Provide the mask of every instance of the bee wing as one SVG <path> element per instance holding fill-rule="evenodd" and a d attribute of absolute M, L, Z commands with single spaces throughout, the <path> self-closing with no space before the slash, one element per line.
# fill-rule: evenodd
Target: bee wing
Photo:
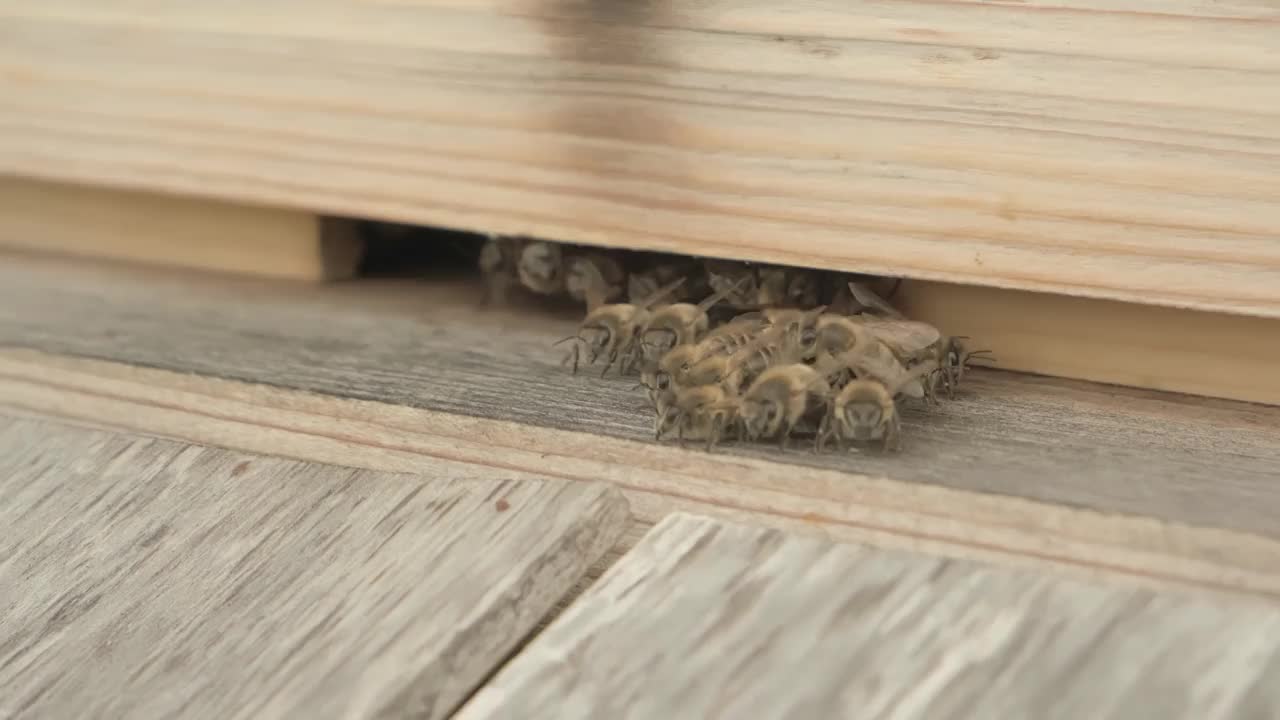
<path fill-rule="evenodd" d="M 865 349 L 848 351 L 840 356 L 840 360 L 845 366 L 850 368 L 861 377 L 866 376 L 879 381 L 887 386 L 895 385 L 903 379 L 907 372 L 902 365 L 885 347 L 879 351 Z"/>
<path fill-rule="evenodd" d="M 876 320 L 870 319 L 863 322 L 864 326 L 881 342 L 894 348 L 907 355 L 913 355 L 939 342 L 942 336 L 939 330 L 928 323 L 904 320 Z"/>
<path fill-rule="evenodd" d="M 638 304 L 642 308 L 648 309 L 670 297 L 686 280 L 682 276 L 659 288 L 648 297 Z"/>
<path fill-rule="evenodd" d="M 750 278 L 745 277 L 740 279 L 730 287 L 723 288 L 702 301 L 697 306 L 700 310 L 705 311 L 730 295 L 736 292 L 745 285 Z"/>
<path fill-rule="evenodd" d="M 864 307 L 871 309 L 880 314 L 896 319 L 904 319 L 904 316 L 865 284 L 858 281 L 848 281 L 848 287 L 855 301 Z"/>

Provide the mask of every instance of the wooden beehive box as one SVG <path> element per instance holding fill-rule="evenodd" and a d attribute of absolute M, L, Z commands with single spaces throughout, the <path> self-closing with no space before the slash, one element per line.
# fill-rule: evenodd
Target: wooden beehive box
<path fill-rule="evenodd" d="M 983 2 L 508 0 L 232 0 L 210 3 L 0 0 L 0 324 L 0 408 L 190 442 L 373 471 L 475 479 L 550 477 L 615 485 L 631 507 L 618 555 L 663 521 L 653 545 L 720 532 L 670 515 L 682 510 L 840 541 L 1273 601 L 1280 596 L 1280 26 L 1280 6 L 1268 0 L 1031 0 Z M 707 455 L 656 444 L 625 383 L 567 376 L 547 346 L 574 323 L 523 308 L 479 311 L 470 284 L 352 281 L 361 251 L 349 220 L 356 218 L 900 277 L 902 310 L 994 349 L 1005 372 L 979 374 L 971 393 L 934 416 L 908 416 L 912 447 L 900 457 L 777 455 L 747 449 Z M 472 715 L 487 718 L 503 697 L 537 698 L 517 664 Z M 602 551 L 594 549 L 557 583 L 575 583 Z M 83 262 L 83 256 L 164 264 L 161 269 Z M 565 645 L 586 641 L 561 628 Z"/>

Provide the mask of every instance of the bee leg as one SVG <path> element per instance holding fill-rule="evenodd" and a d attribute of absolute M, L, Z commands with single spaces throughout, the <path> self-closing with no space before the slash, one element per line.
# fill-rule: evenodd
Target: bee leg
<path fill-rule="evenodd" d="M 792 429 L 790 425 L 784 425 L 780 430 L 779 435 L 780 433 L 779 446 L 781 451 L 785 453 L 788 449 L 791 431 Z"/>
<path fill-rule="evenodd" d="M 670 407 L 663 409 L 659 412 L 655 421 L 655 441 L 660 441 L 662 436 L 662 431 L 667 417 L 670 411 Z"/>
<path fill-rule="evenodd" d="M 579 369 L 580 349 L 580 345 L 575 342 L 569 356 L 572 360 L 572 372 L 575 376 Z"/>
<path fill-rule="evenodd" d="M 723 423 L 723 416 L 717 415 L 713 421 L 709 432 L 706 447 L 707 453 L 712 451 L 722 431 Z"/>
<path fill-rule="evenodd" d="M 686 416 L 681 415 L 677 427 L 677 437 L 679 446 L 682 448 L 686 448 L 684 433 L 686 422 Z"/>
<path fill-rule="evenodd" d="M 889 450 L 898 451 L 901 449 L 900 435 L 900 422 L 895 414 L 887 424 L 884 434 L 884 450 L 889 451 Z"/>
<path fill-rule="evenodd" d="M 614 348 L 607 357 L 607 361 L 600 376 L 602 379 L 606 375 L 609 369 L 617 362 L 618 356 L 618 351 Z"/>

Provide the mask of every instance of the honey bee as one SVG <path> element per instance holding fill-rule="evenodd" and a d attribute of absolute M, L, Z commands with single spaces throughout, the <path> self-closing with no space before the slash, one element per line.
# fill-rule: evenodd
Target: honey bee
<path fill-rule="evenodd" d="M 776 307 L 811 307 L 818 304 L 821 283 L 818 271 L 777 266 L 760 267 L 757 273 L 758 277 L 756 302 L 759 307 L 769 308 Z"/>
<path fill-rule="evenodd" d="M 687 374 L 690 369 L 700 358 L 699 348 L 694 345 L 684 345 L 669 350 L 655 364 L 641 372 L 641 380 L 638 386 L 647 388 L 651 404 L 660 412 L 663 398 L 673 392 L 675 387 L 688 385 Z"/>
<path fill-rule="evenodd" d="M 711 329 L 698 344 L 702 355 L 731 353 L 753 341 L 758 335 L 761 330 L 767 327 L 768 323 L 766 319 L 758 313 L 753 313 L 746 315 L 741 315 L 718 327 Z"/>
<path fill-rule="evenodd" d="M 883 379 L 859 366 L 859 377 L 845 385 L 829 404 L 829 410 L 819 427 L 815 443 L 816 451 L 821 452 L 828 437 L 834 436 L 839 449 L 843 450 L 845 440 L 863 443 L 879 439 L 885 451 L 901 449 L 900 419 L 895 399 L 905 386 L 919 382 L 928 369 L 921 366 L 890 380 Z"/>
<path fill-rule="evenodd" d="M 677 389 L 674 393 L 674 400 L 659 414 L 656 433 L 658 439 L 675 428 L 680 446 L 684 447 L 686 438 L 706 439 L 708 452 L 712 449 L 727 425 L 732 423 L 735 404 L 730 394 L 723 388 L 715 384 Z"/>
<path fill-rule="evenodd" d="M 564 285 L 569 296 L 575 300 L 586 304 L 588 311 L 592 310 L 609 301 L 616 299 L 622 295 L 625 272 L 616 258 L 604 253 L 588 253 L 571 256 L 566 262 Z"/>
<path fill-rule="evenodd" d="M 767 369 L 757 377 L 737 403 L 736 412 L 748 439 L 753 441 L 766 437 L 778 437 L 780 449 L 786 450 L 793 429 L 820 403 L 825 404 L 832 390 L 820 373 L 810 366 L 798 363 L 777 366 Z"/>
<path fill-rule="evenodd" d="M 539 241 L 529 241 L 521 248 L 517 265 L 517 275 L 522 285 L 533 292 L 544 295 L 556 295 L 564 290 L 565 278 L 564 255 L 562 246 L 558 243 Z"/>
<path fill-rule="evenodd" d="M 489 234 L 482 246 L 478 261 L 478 266 L 484 280 L 485 290 L 483 304 L 500 304 L 505 302 L 509 287 L 517 278 L 517 266 L 521 248 L 518 240 L 501 237 L 495 234 Z"/>
<path fill-rule="evenodd" d="M 621 372 L 629 372 L 639 358 L 639 330 L 645 326 L 649 316 L 649 308 L 660 302 L 683 283 L 683 279 L 676 279 L 640 304 L 621 303 L 602 305 L 587 313 L 576 334 L 567 337 L 554 344 L 573 341 L 573 347 L 564 362 L 572 361 L 573 371 L 576 375 L 579 366 L 581 349 L 584 344 L 590 352 L 586 363 L 591 366 L 601 357 L 606 358 L 607 362 L 601 374 L 602 378 L 614 364 L 622 359 Z M 583 337 L 584 332 L 590 333 L 590 337 Z"/>
<path fill-rule="evenodd" d="M 708 309 L 725 298 L 728 292 L 718 291 L 696 305 L 688 303 L 676 303 L 668 305 L 652 313 L 642 333 L 642 340 L 663 350 L 680 345 L 696 343 L 707 333 L 710 323 L 707 313 Z M 661 341 L 655 342 L 648 339 L 659 335 L 665 336 L 665 343 Z"/>

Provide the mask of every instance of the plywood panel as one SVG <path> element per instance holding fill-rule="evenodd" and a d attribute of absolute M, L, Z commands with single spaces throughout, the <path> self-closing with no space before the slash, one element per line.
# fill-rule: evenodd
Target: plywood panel
<path fill-rule="evenodd" d="M 479 684 L 625 531 L 628 514 L 625 499 L 605 485 L 554 480 L 462 482 L 424 467 L 412 476 L 293 461 L 80 429 L 37 420 L 0 418 L 0 588 L 0 645 L 6 652 L 0 671 L 0 714 L 15 717 L 208 718 L 445 716 Z"/>
<path fill-rule="evenodd" d="M 0 69 L 0 173 L 189 193 L 326 212 L 603 244 L 675 250 L 1280 317 L 1280 65 L 1278 9 L 1266 0 L 1130 2 L 902 2 L 827 0 L 615 3 L 580 0 L 285 0 L 200 3 L 3 0 Z"/>
<path fill-rule="evenodd" d="M 353 277 L 361 257 L 361 243 L 351 222 L 325 220 L 303 211 L 280 210 L 193 198 L 0 177 L 0 246 L 45 252 L 300 280 L 329 280 Z"/>
<path fill-rule="evenodd" d="M 638 720 L 693 717 L 925 719 L 946 718 L 1212 719 L 1273 717 L 1280 712 L 1280 612 L 1275 608 L 1216 605 L 1170 594 L 1155 594 L 1124 584 L 1091 584 L 926 556 L 872 550 L 678 514 L 661 522 L 573 606 L 497 674 L 458 714 L 459 720 L 624 718 Z"/>

